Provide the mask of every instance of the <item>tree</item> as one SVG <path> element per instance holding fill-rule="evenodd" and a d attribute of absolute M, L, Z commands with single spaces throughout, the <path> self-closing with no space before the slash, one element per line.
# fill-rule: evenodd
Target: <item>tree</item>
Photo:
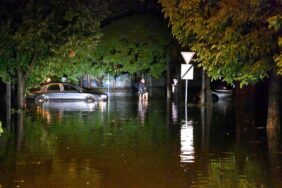
<path fill-rule="evenodd" d="M 197 60 L 200 66 L 214 79 L 222 79 L 228 83 L 232 84 L 237 81 L 241 87 L 248 84 L 254 84 L 267 77 L 272 77 L 271 81 L 276 87 L 278 84 L 277 74 L 281 73 L 281 66 L 274 61 L 274 57 L 282 53 L 277 45 L 278 37 L 282 33 L 268 29 L 267 19 L 275 15 L 279 14 L 282 8 L 281 1 L 235 1 L 223 0 L 219 1 L 211 0 L 206 1 L 202 0 L 181 0 L 177 1 L 171 0 L 160 0 L 165 15 L 169 20 L 174 36 L 180 41 L 182 45 L 188 46 L 197 53 Z M 279 108 L 271 103 L 276 103 L 279 101 L 269 101 L 269 109 L 274 115 L 268 115 L 268 126 L 279 125 L 277 118 L 273 119 L 274 116 L 279 117 Z M 278 100 L 277 91 L 270 86 L 270 96 Z"/>
<path fill-rule="evenodd" d="M 12 5 L 8 3 L 4 4 L 5 8 L 2 8 L 3 12 L 1 15 L 0 31 L 0 77 L 16 81 L 17 87 L 17 94 L 18 108 L 24 108 L 24 99 L 25 89 L 28 83 L 36 82 L 38 79 L 54 73 L 59 70 L 64 71 L 67 69 L 66 62 L 76 64 L 82 57 L 85 61 L 85 54 L 95 47 L 101 36 L 100 27 L 100 22 L 104 19 L 107 14 L 105 2 L 98 0 L 89 1 L 85 0 L 78 0 L 70 1 L 66 0 L 60 1 L 53 0 L 49 1 L 42 0 L 38 1 L 28 0 L 23 2 L 18 2 Z"/>
<path fill-rule="evenodd" d="M 134 73 L 148 73 L 155 77 L 159 77 L 165 71 L 167 62 L 170 61 L 170 55 L 167 51 L 172 39 L 169 31 L 161 20 L 155 16 L 147 15 L 135 15 L 116 21 L 115 21 L 105 27 L 102 31 L 104 35 L 93 55 L 93 66 L 104 71 L 109 72 L 116 75 L 125 72 L 133 74 Z"/>
<path fill-rule="evenodd" d="M 280 49 L 280 53 L 275 54 L 274 59 L 277 64 L 278 70 L 277 68 L 277 73 L 280 75 L 282 75 L 282 52 L 281 54 L 282 48 L 282 37 L 281 33 L 282 25 L 282 14 L 278 15 L 276 15 L 271 17 L 267 20 L 269 24 L 269 29 L 274 30 L 276 33 L 277 31 L 278 38 L 277 42 Z"/>

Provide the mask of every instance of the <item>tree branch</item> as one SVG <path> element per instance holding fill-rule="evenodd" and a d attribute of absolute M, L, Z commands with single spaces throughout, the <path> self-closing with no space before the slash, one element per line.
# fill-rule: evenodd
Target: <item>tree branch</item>
<path fill-rule="evenodd" d="M 23 76 L 24 82 L 24 84 L 27 80 L 31 72 L 34 67 L 37 60 L 38 56 L 37 54 L 34 54 L 31 59 L 28 67 L 27 71 L 25 71 Z"/>

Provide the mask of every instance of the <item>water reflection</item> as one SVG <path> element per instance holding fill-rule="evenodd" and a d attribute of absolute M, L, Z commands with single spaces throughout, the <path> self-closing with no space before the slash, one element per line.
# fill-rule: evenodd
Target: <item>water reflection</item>
<path fill-rule="evenodd" d="M 180 133 L 181 137 L 180 140 L 181 144 L 180 151 L 181 149 L 180 159 L 181 157 L 180 161 L 184 163 L 193 163 L 195 158 L 194 142 L 193 127 L 193 123 L 192 121 L 189 121 L 185 122 L 181 127 Z"/>
<path fill-rule="evenodd" d="M 46 102 L 42 104 L 36 104 L 32 103 L 28 104 L 29 109 L 34 109 L 34 111 L 46 120 L 48 124 L 53 123 L 51 122 L 55 120 L 57 121 L 61 121 L 67 116 L 74 113 L 74 114 L 78 113 L 82 114 L 86 114 L 91 113 L 97 110 L 103 112 L 107 111 L 107 107 L 108 103 L 104 101 L 89 103 L 82 101 L 66 101 L 62 102 L 59 101 L 55 102 Z"/>
<path fill-rule="evenodd" d="M 178 105 L 173 101 L 171 106 L 172 110 L 172 121 L 174 124 L 178 122 L 179 117 L 178 116 Z"/>
<path fill-rule="evenodd" d="M 54 111 L 90 111 L 88 112 L 94 111 L 97 106 L 97 102 L 92 103 L 88 103 L 83 101 L 68 101 L 66 102 L 46 102 L 41 105 L 43 106 L 38 106 L 45 110 Z"/>
<path fill-rule="evenodd" d="M 250 123 L 252 117 L 249 110 L 235 109 L 233 105 L 215 104 L 211 106 L 189 106 L 189 115 L 186 122 L 185 106 L 180 103 L 172 103 L 166 104 L 164 100 L 159 99 L 141 102 L 131 99 L 118 98 L 102 104 L 97 103 L 90 107 L 86 104 L 82 104 L 75 107 L 71 104 L 57 104 L 52 107 L 50 103 L 42 106 L 29 106 L 27 113 L 21 113 L 16 119 L 14 114 L 12 120 L 13 125 L 10 134 L 3 134 L 0 138 L 0 187 L 66 187 L 125 188 L 129 187 L 140 188 L 150 188 L 163 187 L 176 188 L 199 187 L 266 187 L 279 188 L 282 174 L 281 168 L 282 164 L 281 143 L 277 142 L 273 147 L 268 146 L 268 142 L 265 130 L 253 128 Z"/>
<path fill-rule="evenodd" d="M 140 125 L 143 126 L 144 126 L 145 120 L 146 115 L 148 107 L 148 100 L 139 100 L 138 105 L 138 112 L 140 120 Z"/>

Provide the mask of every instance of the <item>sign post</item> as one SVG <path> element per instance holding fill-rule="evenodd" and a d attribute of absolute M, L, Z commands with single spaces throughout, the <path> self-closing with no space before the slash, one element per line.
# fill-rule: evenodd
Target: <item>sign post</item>
<path fill-rule="evenodd" d="M 185 105 L 189 104 L 188 103 L 188 80 L 193 80 L 194 67 L 191 63 L 190 65 L 189 63 L 194 55 L 196 53 L 192 52 L 181 52 L 181 56 L 182 55 L 184 59 L 186 64 L 181 64 L 181 79 L 185 79 L 186 80 L 185 93 Z"/>

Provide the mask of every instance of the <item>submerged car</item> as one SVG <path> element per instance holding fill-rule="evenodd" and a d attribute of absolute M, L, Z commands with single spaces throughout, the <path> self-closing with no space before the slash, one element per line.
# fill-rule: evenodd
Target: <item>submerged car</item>
<path fill-rule="evenodd" d="M 107 94 L 103 93 L 103 92 L 87 89 L 82 88 L 68 83 L 49 83 L 42 86 L 40 90 L 34 91 L 29 95 L 27 97 L 28 100 L 32 100 L 37 103 L 42 103 L 46 101 L 61 100 L 83 100 L 90 103 L 96 101 L 107 100 L 108 98 Z"/>
<path fill-rule="evenodd" d="M 211 86 L 212 90 L 212 94 L 218 97 L 218 100 L 231 100 L 233 96 L 233 91 L 234 87 L 230 85 L 229 86 L 226 82 L 219 80 L 215 81 L 213 81 Z"/>

